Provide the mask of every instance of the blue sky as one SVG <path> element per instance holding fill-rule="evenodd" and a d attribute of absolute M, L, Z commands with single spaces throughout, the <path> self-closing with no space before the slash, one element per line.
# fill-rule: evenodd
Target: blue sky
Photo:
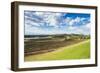
<path fill-rule="evenodd" d="M 91 25 L 90 20 L 90 14 L 78 13 L 69 13 L 65 12 L 67 13 L 59 12 L 49 12 L 45 11 L 47 12 L 39 11 L 24 11 L 24 19 L 25 31 L 25 35 L 37 35 L 44 34 L 42 35 L 49 34 L 72 34 L 70 33 L 79 34 L 86 34 L 84 35 L 90 34 L 90 23 Z"/>

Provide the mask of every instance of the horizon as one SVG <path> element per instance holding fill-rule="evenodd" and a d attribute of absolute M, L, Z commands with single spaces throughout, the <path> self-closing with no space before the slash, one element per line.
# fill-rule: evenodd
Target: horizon
<path fill-rule="evenodd" d="M 47 36 L 60 35 L 79 35 L 90 36 L 90 34 L 79 34 L 71 33 L 69 34 L 42 34 L 30 35 L 23 35 L 26 36 Z"/>

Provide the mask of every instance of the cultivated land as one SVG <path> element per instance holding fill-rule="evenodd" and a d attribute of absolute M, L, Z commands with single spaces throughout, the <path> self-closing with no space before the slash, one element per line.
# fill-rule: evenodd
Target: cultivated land
<path fill-rule="evenodd" d="M 33 39 L 25 41 L 25 52 L 24 50 L 25 56 L 33 54 L 31 55 L 35 54 L 33 55 L 38 54 L 48 52 L 54 51 L 60 48 L 61 47 L 67 46 L 66 47 L 70 45 L 72 45 L 76 43 L 78 43 L 84 41 L 84 39 L 79 40 L 77 39 L 72 39 L 66 40 L 62 38 L 63 39 L 59 38 L 55 38 L 57 39 Z"/>
<path fill-rule="evenodd" d="M 39 52 L 37 53 L 28 52 L 33 54 L 25 55 L 25 61 L 37 61 L 52 60 L 64 60 L 68 59 L 66 60 L 73 59 L 85 59 L 90 58 L 90 40 L 88 39 L 84 39 L 86 40 L 79 40 L 75 41 L 77 40 L 63 41 L 58 41 L 60 42 L 57 41 L 53 42 L 55 41 L 52 42 L 51 40 L 51 44 L 49 41 L 49 43 L 45 42 L 46 43 L 42 42 L 39 44 L 37 44 L 39 45 L 34 47 L 36 48 L 37 47 L 38 49 L 38 46 L 43 49 L 44 49 L 44 51 L 46 52 L 41 52 L 37 51 Z M 47 48 L 50 49 L 50 48 L 53 50 L 49 51 L 48 50 L 46 51 L 45 51 Z M 36 42 L 34 43 L 30 42 L 32 43 L 31 46 L 32 48 L 33 44 L 32 46 L 33 43 L 35 46 Z M 41 45 L 45 44 L 45 47 L 48 47 L 46 48 L 44 48 L 44 46 Z M 30 50 L 31 51 L 32 51 L 31 47 Z M 34 51 L 36 51 L 35 48 Z M 46 46 L 47 45 L 48 43 L 48 46 Z"/>

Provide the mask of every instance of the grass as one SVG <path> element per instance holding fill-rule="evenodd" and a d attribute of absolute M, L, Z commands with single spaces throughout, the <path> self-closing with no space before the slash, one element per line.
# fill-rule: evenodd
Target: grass
<path fill-rule="evenodd" d="M 64 60 L 69 59 L 67 60 L 72 59 L 85 59 L 90 58 L 90 40 L 86 40 L 86 41 L 81 42 L 77 44 L 71 45 L 67 47 L 65 47 L 59 48 L 59 49 L 55 51 L 42 54 L 35 55 L 25 56 L 25 61 L 38 61 L 51 60 Z"/>

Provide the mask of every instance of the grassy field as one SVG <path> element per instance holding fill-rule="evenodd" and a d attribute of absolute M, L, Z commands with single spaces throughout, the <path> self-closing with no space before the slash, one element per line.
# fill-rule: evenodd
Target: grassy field
<path fill-rule="evenodd" d="M 76 44 L 65 47 L 59 48 L 59 49 L 55 51 L 42 54 L 34 55 L 25 56 L 25 61 L 38 61 L 51 60 L 64 60 L 68 59 L 66 60 L 73 59 L 85 59 L 90 58 L 90 40 L 87 40 Z"/>

